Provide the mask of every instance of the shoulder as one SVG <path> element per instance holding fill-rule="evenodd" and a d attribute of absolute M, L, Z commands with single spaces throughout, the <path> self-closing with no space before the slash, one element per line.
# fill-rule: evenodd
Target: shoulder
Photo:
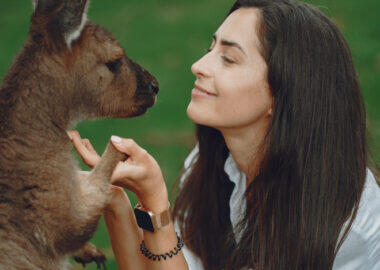
<path fill-rule="evenodd" d="M 334 265 L 334 270 L 353 269 L 367 269 L 369 270 L 380 269 L 380 189 L 371 171 L 367 168 L 367 175 L 363 192 L 360 201 L 357 215 L 346 238 L 338 252 Z M 342 230 L 343 232 L 346 226 Z"/>
<path fill-rule="evenodd" d="M 367 174 L 363 191 L 360 201 L 357 216 L 354 221 L 352 226 L 353 230 L 355 230 L 361 233 L 367 239 L 374 236 L 380 237 L 380 188 L 372 172 L 367 168 Z M 378 232 L 374 234 L 371 232 Z M 372 230 L 376 229 L 376 231 Z"/>

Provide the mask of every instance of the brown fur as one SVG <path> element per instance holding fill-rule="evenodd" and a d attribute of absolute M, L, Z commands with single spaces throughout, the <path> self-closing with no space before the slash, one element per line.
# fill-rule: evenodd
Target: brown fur
<path fill-rule="evenodd" d="M 79 121 L 104 117 L 124 118 L 140 115 L 153 105 L 158 88 L 157 80 L 125 55 L 124 51 L 104 28 L 87 21 L 79 38 L 69 45 L 65 41 L 65 31 L 71 31 L 80 24 L 87 0 L 42 0 L 37 2 L 27 42 L 9 70 L 0 89 L 0 269 L 66 269 L 68 265 L 65 258 L 79 249 L 92 237 L 109 196 L 109 179 L 115 166 L 123 157 L 109 144 L 100 162 L 89 175 L 83 178 L 78 173 L 78 165 L 71 155 L 71 143 L 65 131 Z M 117 60 L 117 69 L 113 71 L 105 65 Z M 68 21 L 60 18 L 61 14 L 72 17 L 74 22 L 64 25 Z M 81 10 L 79 13 L 73 9 L 63 10 L 70 5 Z"/>

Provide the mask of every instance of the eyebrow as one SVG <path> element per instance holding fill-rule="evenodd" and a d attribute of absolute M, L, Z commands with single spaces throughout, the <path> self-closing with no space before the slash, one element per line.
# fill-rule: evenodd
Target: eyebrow
<path fill-rule="evenodd" d="M 246 54 L 242 47 L 237 43 L 232 41 L 224 40 L 222 38 L 221 43 L 224 47 L 225 46 L 235 47 L 239 49 L 245 56 Z M 217 37 L 214 33 L 212 37 L 214 41 L 217 41 Z"/>

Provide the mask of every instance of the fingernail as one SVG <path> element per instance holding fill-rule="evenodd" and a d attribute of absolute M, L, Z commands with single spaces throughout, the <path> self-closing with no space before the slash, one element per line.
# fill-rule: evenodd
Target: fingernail
<path fill-rule="evenodd" d="M 111 141 L 115 142 L 116 143 L 121 143 L 122 142 L 122 138 L 114 135 L 111 136 Z"/>
<path fill-rule="evenodd" d="M 67 134 L 70 139 L 71 141 L 72 139 L 72 138 L 71 134 L 67 131 Z"/>

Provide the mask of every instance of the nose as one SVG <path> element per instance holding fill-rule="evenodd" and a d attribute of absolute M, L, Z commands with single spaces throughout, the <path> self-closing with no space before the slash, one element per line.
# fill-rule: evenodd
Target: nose
<path fill-rule="evenodd" d="M 153 80 L 150 85 L 149 89 L 156 94 L 159 92 L 159 85 L 157 81 L 155 80 Z"/>
<path fill-rule="evenodd" d="M 207 63 L 207 59 L 206 58 L 208 54 L 207 54 L 197 61 L 191 66 L 191 70 L 193 74 L 197 77 L 209 77 L 211 76 L 211 72 Z"/>

